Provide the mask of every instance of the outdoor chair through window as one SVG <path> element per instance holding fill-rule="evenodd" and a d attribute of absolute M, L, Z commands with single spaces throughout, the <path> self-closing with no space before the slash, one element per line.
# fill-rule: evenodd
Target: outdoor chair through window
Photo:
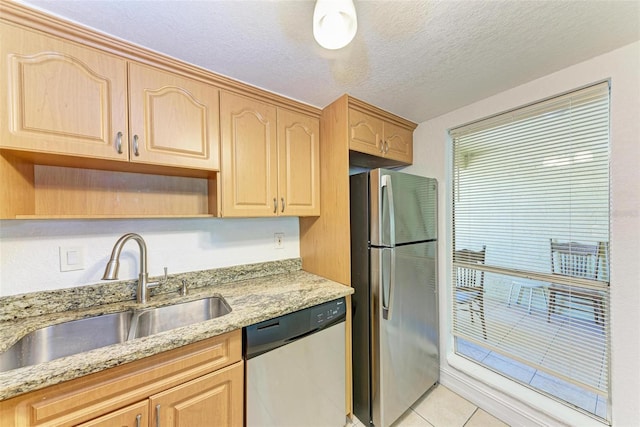
<path fill-rule="evenodd" d="M 472 268 L 461 267 L 457 267 L 455 281 L 455 299 L 456 305 L 468 306 L 462 309 L 470 312 L 471 321 L 474 322 L 474 314 L 478 314 L 480 318 L 484 338 L 487 339 L 484 308 L 484 271 L 480 271 Z M 485 264 L 486 245 L 480 251 L 476 251 L 465 249 L 456 251 L 454 255 L 454 260 L 458 262 L 463 262 L 473 264 Z"/>
<path fill-rule="evenodd" d="M 551 239 L 550 246 L 552 274 L 592 280 L 597 280 L 601 278 L 601 273 L 600 269 L 606 255 L 606 244 L 602 242 L 590 244 L 571 242 L 562 243 Z M 604 294 L 598 290 L 584 287 L 560 285 L 553 283 L 549 286 L 548 323 L 558 307 L 587 312 L 593 311 L 595 323 L 601 326 L 604 324 Z"/>

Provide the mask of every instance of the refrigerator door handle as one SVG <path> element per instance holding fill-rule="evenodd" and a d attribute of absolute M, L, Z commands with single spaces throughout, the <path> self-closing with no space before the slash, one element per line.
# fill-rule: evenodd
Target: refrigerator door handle
<path fill-rule="evenodd" d="M 395 281 L 396 273 L 396 248 L 385 248 L 384 251 L 389 251 L 391 259 L 390 260 L 390 267 L 388 284 L 388 288 L 385 293 L 384 285 L 385 281 L 383 279 L 381 284 L 382 288 L 382 315 L 383 319 L 389 321 L 391 320 L 393 303 L 394 297 Z"/>
<path fill-rule="evenodd" d="M 383 175 L 381 178 L 381 192 L 386 186 L 387 190 L 387 194 L 389 214 L 389 246 L 394 247 L 396 243 L 395 222 L 395 211 L 393 193 L 392 181 L 390 175 Z"/>

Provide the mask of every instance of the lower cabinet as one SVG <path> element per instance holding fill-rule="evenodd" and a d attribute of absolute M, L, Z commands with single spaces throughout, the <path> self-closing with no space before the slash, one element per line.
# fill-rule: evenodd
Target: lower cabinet
<path fill-rule="evenodd" d="M 179 427 L 206 426 L 216 427 L 223 426 L 241 426 L 243 417 L 243 364 L 241 362 L 154 395 L 142 402 L 114 411 L 90 421 L 81 424 L 77 427 L 131 427 L 158 426 L 165 427 L 174 426 Z"/>
<path fill-rule="evenodd" d="M 228 333 L 97 373 L 25 394 L 0 402 L 0 426 L 24 427 L 31 426 L 132 427 L 161 426 L 241 427 L 243 423 L 244 389 L 244 363 L 241 358 L 241 330 Z"/>
<path fill-rule="evenodd" d="M 152 396 L 150 402 L 152 412 L 151 425 L 164 427 L 169 426 L 183 427 L 200 426 L 242 426 L 243 406 L 236 403 L 243 401 L 243 367 L 242 362 Z"/>

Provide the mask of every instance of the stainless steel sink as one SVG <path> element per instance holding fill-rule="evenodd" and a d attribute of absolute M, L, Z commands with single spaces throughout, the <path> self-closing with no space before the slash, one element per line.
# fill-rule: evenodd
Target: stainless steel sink
<path fill-rule="evenodd" d="M 122 342 L 197 323 L 222 316 L 229 313 L 231 309 L 222 297 L 209 297 L 193 301 L 160 307 L 106 314 L 53 325 L 39 329 L 26 335 L 6 351 L 0 354 L 0 372 L 36 364 Z"/>
<path fill-rule="evenodd" d="M 210 297 L 189 302 L 148 309 L 136 312 L 132 320 L 132 325 L 129 336 L 130 339 L 142 337 L 216 318 L 229 313 L 231 309 L 223 298 L 215 297 Z"/>
<path fill-rule="evenodd" d="M 0 354 L 0 372 L 49 361 L 63 357 L 126 341 L 130 329 L 131 311 L 126 311 L 66 322 L 42 328 L 27 334 L 6 351 Z"/>

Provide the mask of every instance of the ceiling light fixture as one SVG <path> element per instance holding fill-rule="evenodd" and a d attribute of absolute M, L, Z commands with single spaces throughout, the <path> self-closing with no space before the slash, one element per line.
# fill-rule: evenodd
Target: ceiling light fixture
<path fill-rule="evenodd" d="M 322 47 L 332 50 L 339 49 L 349 44 L 356 34 L 357 28 L 357 19 L 354 5 L 352 0 L 317 0 L 314 11 L 313 20 L 313 33 L 316 40 Z"/>

